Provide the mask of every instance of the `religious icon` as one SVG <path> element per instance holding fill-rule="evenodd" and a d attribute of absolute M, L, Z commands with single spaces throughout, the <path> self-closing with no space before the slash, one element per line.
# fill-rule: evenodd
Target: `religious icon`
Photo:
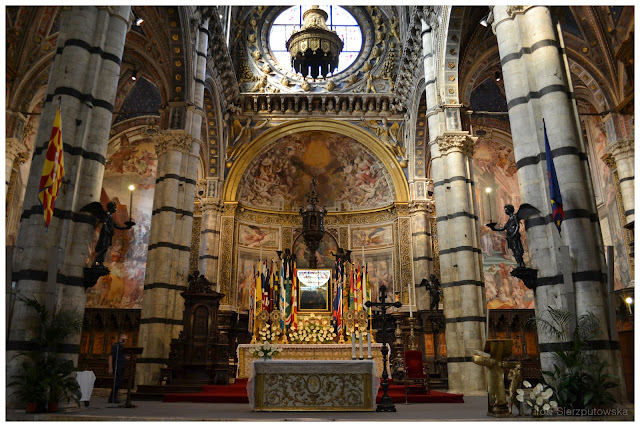
<path fill-rule="evenodd" d="M 297 270 L 297 276 L 299 283 L 298 307 L 299 311 L 329 311 L 329 298 L 331 270 L 324 270 L 311 269 L 307 270 Z"/>

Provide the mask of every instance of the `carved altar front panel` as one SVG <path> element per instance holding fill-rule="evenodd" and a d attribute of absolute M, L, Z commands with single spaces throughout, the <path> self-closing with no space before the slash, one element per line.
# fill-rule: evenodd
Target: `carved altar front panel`
<path fill-rule="evenodd" d="M 379 378 L 375 377 L 375 361 L 369 360 L 339 361 L 259 360 L 253 362 L 251 377 L 247 385 L 250 407 L 255 411 L 373 411 L 379 385 Z"/>

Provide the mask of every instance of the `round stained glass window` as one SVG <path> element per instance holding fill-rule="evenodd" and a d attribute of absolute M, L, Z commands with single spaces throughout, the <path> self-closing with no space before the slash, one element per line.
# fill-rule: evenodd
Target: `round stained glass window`
<path fill-rule="evenodd" d="M 343 42 L 344 46 L 339 58 L 339 64 L 332 76 L 344 70 L 354 63 L 360 53 L 362 46 L 362 32 L 355 18 L 345 9 L 339 6 L 321 5 L 318 6 L 328 14 L 327 26 L 331 31 L 335 31 Z M 299 30 L 304 22 L 303 13 L 312 6 L 295 6 L 286 9 L 278 15 L 271 27 L 269 35 L 269 46 L 273 54 L 273 58 L 286 70 L 293 70 L 289 53 L 286 48 L 286 42 L 294 31 Z"/>

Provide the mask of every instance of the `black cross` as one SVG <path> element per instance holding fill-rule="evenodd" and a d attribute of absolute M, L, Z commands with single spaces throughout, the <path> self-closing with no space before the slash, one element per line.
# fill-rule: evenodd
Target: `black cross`
<path fill-rule="evenodd" d="M 390 412 L 396 412 L 396 408 L 388 394 L 389 383 L 388 382 L 387 359 L 388 351 L 386 339 L 386 321 L 387 315 L 386 311 L 388 307 L 395 307 L 399 308 L 403 305 L 400 301 L 396 301 L 390 304 L 386 302 L 386 293 L 387 289 L 385 285 L 379 287 L 379 298 L 381 302 L 373 303 L 370 301 L 365 302 L 365 307 L 379 307 L 381 311 L 382 323 L 382 347 L 381 351 L 383 358 L 383 370 L 382 374 L 383 382 L 382 381 L 383 394 L 376 408 L 376 412 L 381 412 L 385 411 Z"/>

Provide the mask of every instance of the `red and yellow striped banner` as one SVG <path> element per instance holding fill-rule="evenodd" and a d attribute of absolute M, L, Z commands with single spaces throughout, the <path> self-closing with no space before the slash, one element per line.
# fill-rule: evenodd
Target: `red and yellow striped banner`
<path fill-rule="evenodd" d="M 55 201 L 65 173 L 64 169 L 61 118 L 60 105 L 57 110 L 46 155 L 38 193 L 38 197 L 43 208 L 45 227 L 48 229 L 53 214 Z"/>

